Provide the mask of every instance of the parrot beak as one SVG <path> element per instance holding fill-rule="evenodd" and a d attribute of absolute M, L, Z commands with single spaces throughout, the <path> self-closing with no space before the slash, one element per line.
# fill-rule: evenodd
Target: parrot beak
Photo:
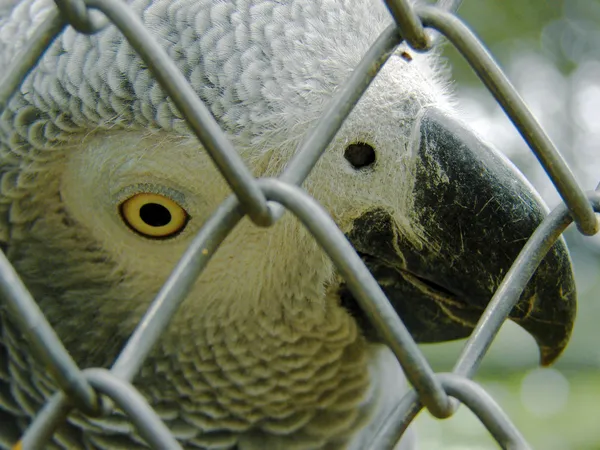
<path fill-rule="evenodd" d="M 416 170 L 412 212 L 409 217 L 426 237 L 424 245 L 411 241 L 394 220 L 393 212 L 374 208 L 356 219 L 348 237 L 417 342 L 441 342 L 469 336 L 500 283 L 526 242 L 545 216 L 547 209 L 533 188 L 509 161 L 491 149 L 465 127 L 450 117 L 432 109 L 426 112 L 417 125 L 420 137 L 412 150 Z M 552 248 L 536 271 L 509 317 L 532 335 L 539 346 L 543 365 L 551 364 L 566 347 L 573 327 L 576 310 L 576 293 L 571 263 L 565 243 L 562 237 Z M 367 338 L 376 338 L 376 332 L 370 327 L 346 288 L 341 287 L 342 302 L 357 318 Z"/>

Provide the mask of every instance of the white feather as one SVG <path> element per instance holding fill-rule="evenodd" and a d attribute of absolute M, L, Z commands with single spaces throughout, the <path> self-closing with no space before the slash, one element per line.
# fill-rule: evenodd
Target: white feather
<path fill-rule="evenodd" d="M 73 356 L 82 366 L 109 365 L 196 232 L 230 191 L 166 94 L 115 27 L 109 27 L 97 35 L 83 36 L 68 28 L 50 48 L 0 118 L 0 230 L 9 247 L 8 254 Z M 217 252 L 135 382 L 177 436 L 190 448 L 288 449 L 363 448 L 372 436 L 373 426 L 384 418 L 406 389 L 396 359 L 366 342 L 352 317 L 339 304 L 335 268 L 307 231 L 288 213 L 273 229 L 261 229 L 244 220 Z M 382 30 L 393 21 L 382 2 L 367 0 L 266 1 L 262 0 L 134 0 L 131 5 L 210 109 L 256 176 L 275 176 L 283 169 L 305 133 L 317 123 L 329 99 L 339 89 Z M 424 107 L 452 110 L 445 81 L 434 56 L 412 53 L 412 62 L 393 55 L 337 135 L 304 186 L 327 209 L 345 233 L 358 215 L 377 207 L 391 211 L 404 234 L 427 246 L 423 231 L 411 225 L 411 131 Z M 179 202 L 192 217 L 185 231 L 170 241 L 151 241 L 131 232 L 118 212 L 120 202 L 139 190 L 161 193 Z M 1 344 L 9 348 L 12 377 L 9 388 L 25 412 L 17 423 L 23 428 L 48 392 L 22 385 L 26 373 L 37 383 L 52 385 L 44 368 L 27 355 L 26 343 L 11 335 L 10 318 L 4 317 Z M 0 26 L 0 54 L 5 62 L 14 57 L 53 5 L 50 0 L 24 0 Z M 82 446 L 134 448 L 141 441 L 119 415 L 104 419 L 89 419 L 74 415 L 70 426 L 84 429 Z M 368 142 L 378 150 L 374 171 L 355 172 L 343 157 L 344 147 L 355 141 Z M 54 444 L 73 438 L 72 428 L 59 432 Z M 27 409 L 26 389 L 36 398 Z"/>

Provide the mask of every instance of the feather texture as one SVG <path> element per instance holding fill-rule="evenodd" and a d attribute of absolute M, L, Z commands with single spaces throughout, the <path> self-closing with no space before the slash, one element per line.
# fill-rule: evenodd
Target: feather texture
<path fill-rule="evenodd" d="M 91 37 L 67 29 L 52 45 L 0 118 L 0 240 L 6 244 L 8 255 L 80 367 L 109 367 L 193 235 L 230 191 L 188 129 L 180 113 L 118 30 L 111 26 Z M 187 449 L 363 449 L 377 426 L 405 391 L 402 372 L 390 352 L 368 342 L 336 294 L 339 281 L 331 262 L 297 221 L 287 215 L 273 229 L 261 230 L 244 221 L 222 246 L 134 382 Z M 377 36 L 392 20 L 383 3 L 369 0 L 266 1 L 262 0 L 135 0 L 130 4 L 201 97 L 256 175 L 276 175 L 285 166 L 305 132 L 317 122 L 329 98 L 339 89 Z M 451 110 L 445 79 L 433 56 L 414 54 L 411 62 L 394 55 L 356 108 L 304 187 L 322 202 L 345 232 L 356 216 L 376 205 L 395 210 L 398 223 L 409 224 L 409 155 L 412 125 L 426 105 Z M 6 311 L 0 310 L 0 422 L 12 421 L 9 434 L 0 428 L 5 448 L 17 429 L 23 430 L 55 386 L 14 327 Z M 128 230 L 118 213 L 118 205 L 127 195 L 144 189 L 178 198 L 192 218 L 185 231 L 171 241 L 148 241 Z M 107 418 L 91 419 L 75 413 L 56 435 L 51 448 L 146 448 L 133 428 L 119 411 Z M 8 65 L 53 6 L 50 0 L 23 0 L 0 23 L 0 62 Z M 344 146 L 356 140 L 369 142 L 381 150 L 375 175 L 354 172 L 343 159 Z M 424 241 L 422 230 L 405 225 L 406 232 Z"/>

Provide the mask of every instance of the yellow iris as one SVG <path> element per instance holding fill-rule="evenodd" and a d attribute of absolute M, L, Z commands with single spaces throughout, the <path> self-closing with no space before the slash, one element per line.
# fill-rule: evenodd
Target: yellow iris
<path fill-rule="evenodd" d="M 160 194 L 148 193 L 138 193 L 124 201 L 120 207 L 121 214 L 124 220 L 129 227 L 138 233 L 146 237 L 153 238 L 165 238 L 172 237 L 182 231 L 186 225 L 189 217 L 186 211 L 179 205 L 171 199 Z"/>

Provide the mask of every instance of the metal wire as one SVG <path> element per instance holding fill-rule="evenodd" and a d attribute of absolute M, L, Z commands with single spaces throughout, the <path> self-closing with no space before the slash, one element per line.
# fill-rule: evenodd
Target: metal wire
<path fill-rule="evenodd" d="M 581 232 L 587 235 L 595 235 L 600 229 L 600 224 L 587 200 L 584 192 L 578 184 L 566 163 L 548 136 L 544 131 L 510 82 L 485 48 L 468 28 L 455 16 L 438 8 L 424 7 L 419 10 L 419 14 L 425 25 L 435 28 L 443 34 L 457 49 L 462 54 L 502 107 L 535 154 L 552 180 L 561 196 L 570 209 Z"/>
<path fill-rule="evenodd" d="M 469 379 L 455 374 L 438 374 L 437 377 L 447 393 L 457 399 L 464 404 L 478 417 L 502 448 L 525 450 L 530 448 L 523 436 L 493 399 L 485 391 L 481 386 Z M 377 435 L 371 448 L 372 450 L 393 448 L 410 422 L 419 412 L 422 406 L 417 393 L 410 393 L 395 410 Z"/>
<path fill-rule="evenodd" d="M 88 414 L 95 414 L 99 413 L 97 397 L 94 391 L 84 378 L 78 367 L 64 347 L 49 323 L 7 259 L 4 253 L 0 252 L 0 292 L 9 312 L 17 319 L 18 326 L 51 373 L 59 387 L 71 398 L 78 407 Z"/>
<path fill-rule="evenodd" d="M 400 32 L 405 38 L 406 42 L 415 50 L 425 50 L 431 47 L 431 41 L 425 31 L 423 25 L 412 7 L 407 0 L 384 0 L 392 16 L 398 25 Z"/>
<path fill-rule="evenodd" d="M 286 209 L 296 215 L 332 260 L 362 309 L 397 357 L 414 389 L 406 394 L 389 418 L 382 424 L 371 449 L 391 449 L 424 406 L 436 417 L 443 418 L 453 415 L 456 403 L 451 397 L 468 406 L 503 448 L 529 449 L 523 437 L 501 409 L 481 387 L 471 380 L 488 348 L 542 259 L 573 219 L 582 233 L 590 235 L 598 232 L 600 226 L 595 213 L 600 212 L 600 192 L 584 193 L 554 146 L 483 45 L 454 14 L 461 0 L 440 0 L 437 6 L 415 9 L 405 0 L 385 0 L 397 24 L 385 30 L 365 55 L 344 86 L 339 89 L 326 108 L 322 118 L 301 144 L 287 167 L 278 179 L 255 180 L 208 110 L 164 50 L 127 5 L 119 0 L 56 0 L 57 8 L 38 29 L 18 59 L 13 62 L 0 84 L 0 114 L 48 47 L 68 23 L 81 33 L 93 34 L 111 23 L 117 27 L 144 61 L 180 111 L 235 193 L 222 203 L 196 236 L 140 322 L 110 371 L 103 369 L 79 370 L 4 255 L 0 253 L 0 293 L 22 331 L 51 372 L 59 389 L 38 414 L 16 447 L 24 449 L 42 448 L 74 407 L 89 416 L 109 413 L 114 403 L 128 416 L 142 437 L 155 449 L 181 448 L 168 429 L 131 383 L 152 349 L 220 244 L 246 214 L 259 226 L 272 226 Z M 458 48 L 502 106 L 545 168 L 565 202 L 542 222 L 521 252 L 492 299 L 464 348 L 451 374 L 436 374 L 357 253 L 322 207 L 299 187 L 309 174 L 353 108 L 389 57 L 403 40 L 417 50 L 425 51 L 436 43 L 425 27 L 434 27 Z"/>
<path fill-rule="evenodd" d="M 19 57 L 13 62 L 6 74 L 0 81 L 0 112 L 4 110 L 13 94 L 17 91 L 31 70 L 35 67 L 47 48 L 51 45 L 54 40 L 64 29 L 68 23 L 57 11 L 53 11 L 45 21 L 35 32 L 32 38 L 24 49 L 21 50 Z"/>
<path fill-rule="evenodd" d="M 474 376 L 484 355 L 499 331 L 501 326 L 516 303 L 540 263 L 556 241 L 573 220 L 567 207 L 563 204 L 553 211 L 538 227 L 526 244 L 499 286 L 462 351 L 453 370 L 455 374 L 470 377 Z M 595 200 L 598 194 L 590 193 L 588 197 L 590 203 L 598 212 Z"/>
<path fill-rule="evenodd" d="M 507 316 L 530 278 L 547 252 L 566 228 L 573 220 L 566 205 L 561 204 L 539 225 L 520 253 L 515 262 L 494 295 L 465 346 L 453 370 L 453 375 L 465 379 L 472 377 L 475 373 L 485 353 L 491 344 L 500 326 Z M 373 449 L 380 448 L 391 448 L 388 443 L 395 443 L 421 409 L 421 403 L 417 394 L 413 392 L 406 396 L 390 416 L 380 431 Z M 600 213 L 600 190 L 588 193 L 589 203 L 597 213 Z M 448 395 L 453 395 L 447 389 Z"/>
<path fill-rule="evenodd" d="M 298 217 L 327 253 L 346 282 L 360 305 L 400 362 L 409 380 L 419 394 L 422 402 L 434 416 L 441 418 L 447 417 L 452 413 L 450 401 L 426 360 L 379 286 L 343 234 L 324 210 L 309 196 L 299 189 L 277 180 L 264 180 L 261 184 L 269 198 L 283 205 Z"/>

